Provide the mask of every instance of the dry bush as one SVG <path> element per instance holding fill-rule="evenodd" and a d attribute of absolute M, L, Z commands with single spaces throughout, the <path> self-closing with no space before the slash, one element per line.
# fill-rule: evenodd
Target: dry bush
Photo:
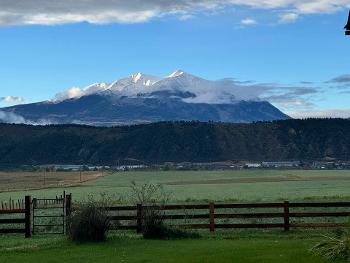
<path fill-rule="evenodd" d="M 344 234 L 340 233 L 340 234 L 333 236 L 326 236 L 325 240 L 322 241 L 315 245 L 311 250 L 314 254 L 322 256 L 330 260 L 347 260 L 347 262 L 350 262 L 350 237 L 348 234 Z"/>
<path fill-rule="evenodd" d="M 90 241 L 96 242 L 99 241 L 105 241 L 107 237 L 107 234 L 110 228 L 110 222 L 109 218 L 108 211 L 105 209 L 106 205 L 105 201 L 94 201 L 91 197 L 88 201 L 79 203 L 74 209 L 72 213 L 68 219 L 68 229 L 67 233 L 70 240 L 79 242 Z"/>
<path fill-rule="evenodd" d="M 164 239 L 179 238 L 194 237 L 194 234 L 188 233 L 184 231 L 168 226 L 165 222 L 165 211 L 155 208 L 158 206 L 163 206 L 167 204 L 170 199 L 170 195 L 165 192 L 161 184 L 144 184 L 139 186 L 134 182 L 132 182 L 131 189 L 131 195 L 130 199 L 136 204 L 140 204 L 143 206 L 142 215 L 143 218 L 142 223 L 142 233 L 144 238 L 149 239 Z"/>

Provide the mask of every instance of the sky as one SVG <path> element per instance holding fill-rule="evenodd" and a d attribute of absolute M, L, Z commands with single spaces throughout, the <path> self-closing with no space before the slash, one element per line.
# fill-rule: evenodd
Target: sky
<path fill-rule="evenodd" d="M 343 28 L 346 23 L 350 6 L 350 0 L 221 0 L 181 0 L 177 1 L 157 0 L 63 0 L 57 1 L 35 0 L 0 0 L 0 107 L 46 100 L 54 98 L 56 94 L 73 87 L 83 87 L 96 82 L 111 82 L 136 72 L 142 72 L 153 75 L 165 76 L 178 69 L 211 80 L 231 78 L 240 83 L 248 83 L 261 89 L 260 96 L 294 117 L 350 117 L 350 37 L 345 37 Z"/>

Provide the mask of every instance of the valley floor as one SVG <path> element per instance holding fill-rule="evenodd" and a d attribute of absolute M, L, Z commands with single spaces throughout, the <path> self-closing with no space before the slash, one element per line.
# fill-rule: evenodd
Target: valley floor
<path fill-rule="evenodd" d="M 71 186 L 53 186 L 48 188 L 41 184 L 38 190 L 0 191 L 0 201 L 5 201 L 10 199 L 21 199 L 28 194 L 38 198 L 42 197 L 51 198 L 61 194 L 65 191 L 73 194 L 73 200 L 79 200 L 91 195 L 96 198 L 103 194 L 110 196 L 114 200 L 121 200 L 127 202 L 130 195 L 130 188 L 132 180 L 139 185 L 147 183 L 162 184 L 173 202 L 207 202 L 207 200 L 232 202 L 241 201 L 249 201 L 256 202 L 290 200 L 312 200 L 318 201 L 327 200 L 350 200 L 350 170 L 259 170 L 215 171 L 173 171 L 119 172 L 81 183 L 77 182 Z M 6 178 L 0 172 L 0 181 L 12 182 L 14 188 L 21 183 L 14 173 L 12 180 L 8 180 L 11 175 L 6 174 Z M 61 176 L 63 182 L 70 174 L 54 174 L 46 173 L 47 180 Z M 26 178 L 36 180 L 42 180 L 42 174 L 26 174 Z M 79 174 L 72 174 L 72 180 L 79 178 Z M 26 185 L 30 188 L 30 183 L 26 181 Z"/>

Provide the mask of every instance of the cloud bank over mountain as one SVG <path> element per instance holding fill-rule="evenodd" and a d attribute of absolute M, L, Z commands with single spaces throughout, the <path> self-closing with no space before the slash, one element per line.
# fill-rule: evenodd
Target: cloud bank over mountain
<path fill-rule="evenodd" d="M 159 77 L 140 73 L 136 73 L 111 83 L 95 83 L 84 88 L 74 87 L 59 93 L 54 97 L 53 101 L 62 101 L 67 99 L 78 98 L 96 93 L 111 92 L 119 96 L 136 97 L 142 95 L 152 96 L 153 93 L 171 90 L 174 94 L 177 92 L 187 92 L 193 95 L 182 98 L 183 102 L 192 103 L 228 104 L 243 100 L 248 101 L 268 101 L 283 109 L 287 109 L 291 110 L 296 108 L 306 110 L 312 104 L 304 97 L 310 95 L 314 95 L 319 92 L 318 88 L 305 86 L 284 85 L 276 83 L 257 83 L 249 81 L 238 81 L 234 79 L 208 80 L 192 75 L 181 70 L 178 70 L 165 77 Z"/>
<path fill-rule="evenodd" d="M 185 103 L 196 104 L 204 103 L 213 105 L 226 104 L 233 104 L 242 101 L 266 101 L 272 104 L 294 118 L 321 117 L 331 117 L 350 118 L 350 110 L 342 108 L 322 108 L 317 104 L 327 90 L 331 90 L 335 95 L 346 95 L 350 93 L 350 81 L 349 74 L 344 74 L 322 82 L 318 82 L 302 81 L 298 83 L 289 85 L 277 83 L 260 83 L 252 81 L 240 81 L 233 78 L 229 78 L 218 80 L 209 80 L 189 74 L 182 70 L 178 70 L 168 75 L 161 77 L 140 73 L 136 73 L 129 76 L 109 83 L 105 82 L 92 84 L 85 87 L 73 87 L 58 93 L 48 102 L 56 104 L 68 100 L 74 100 L 91 95 L 101 95 L 121 97 L 133 99 L 139 98 L 150 99 L 160 97 L 176 98 Z M 4 105 L 8 104 L 11 105 L 24 103 L 25 99 L 21 97 L 11 96 L 5 96 L 0 98 Z M 50 122 L 45 120 L 40 120 L 40 124 Z M 0 119 L 7 119 L 12 116 L 4 116 Z"/>
<path fill-rule="evenodd" d="M 27 25 L 38 24 L 45 25 L 87 22 L 96 24 L 107 23 L 139 23 L 148 21 L 153 18 L 171 15 L 177 16 L 183 20 L 190 18 L 198 13 L 206 12 L 219 11 L 228 7 L 237 8 L 243 6 L 255 9 L 270 10 L 277 11 L 280 15 L 280 22 L 292 22 L 298 19 L 300 15 L 309 14 L 316 14 L 333 13 L 350 7 L 350 0 L 312 0 L 308 1 L 300 0 L 206 0 L 183 0 L 175 1 L 153 0 L 77 0 L 73 1 L 63 0 L 58 1 L 36 0 L 0 0 L 0 25 Z"/>

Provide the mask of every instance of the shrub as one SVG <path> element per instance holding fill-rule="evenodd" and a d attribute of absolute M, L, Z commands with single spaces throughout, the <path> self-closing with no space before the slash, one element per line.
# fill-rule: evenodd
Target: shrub
<path fill-rule="evenodd" d="M 80 203 L 74 210 L 68 220 L 68 229 L 67 233 L 70 240 L 75 241 L 81 242 L 86 241 L 102 241 L 106 240 L 107 234 L 109 230 L 110 226 L 110 221 L 108 216 L 108 212 L 106 211 L 102 202 L 96 202 L 91 199 L 87 202 Z"/>
<path fill-rule="evenodd" d="M 156 184 L 144 184 L 139 186 L 134 182 L 132 182 L 131 189 L 131 199 L 134 203 L 138 204 L 142 204 L 143 208 L 142 213 L 143 218 L 142 223 L 142 233 L 144 238 L 149 239 L 166 239 L 177 238 L 194 237 L 195 235 L 186 232 L 169 226 L 165 223 L 165 214 L 164 210 L 155 209 L 154 206 L 163 206 L 167 204 L 171 197 L 163 189 L 162 185 Z"/>
<path fill-rule="evenodd" d="M 316 245 L 311 249 L 312 252 L 316 254 L 324 257 L 331 260 L 350 260 L 350 236 L 348 235 L 337 235 L 333 237 L 327 236 L 325 237 L 327 238 Z"/>
<path fill-rule="evenodd" d="M 152 214 L 151 216 L 149 215 L 144 216 L 143 224 L 142 229 L 142 234 L 145 239 L 166 239 L 189 238 L 198 238 L 201 237 L 197 234 L 189 232 L 184 231 L 177 228 L 171 227 L 166 224 L 165 224 L 163 219 L 159 219 L 156 215 Z"/>

